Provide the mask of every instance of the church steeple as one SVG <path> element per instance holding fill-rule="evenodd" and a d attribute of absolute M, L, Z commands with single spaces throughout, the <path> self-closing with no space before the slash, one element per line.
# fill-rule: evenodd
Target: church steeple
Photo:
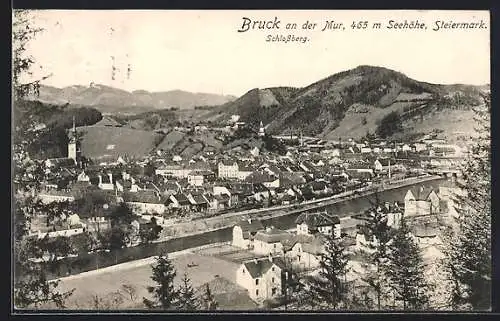
<path fill-rule="evenodd" d="M 68 153 L 68 158 L 72 159 L 74 160 L 76 165 L 79 165 L 80 163 L 81 158 L 80 143 L 77 136 L 75 117 L 74 115 L 73 117 L 73 125 L 71 131 L 69 132 Z"/>
<path fill-rule="evenodd" d="M 260 126 L 258 135 L 262 137 L 263 136 L 265 136 L 265 129 L 263 125 L 262 121 L 260 121 Z"/>

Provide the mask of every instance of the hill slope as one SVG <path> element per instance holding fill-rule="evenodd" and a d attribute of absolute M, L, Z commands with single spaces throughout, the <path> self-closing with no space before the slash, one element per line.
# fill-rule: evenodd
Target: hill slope
<path fill-rule="evenodd" d="M 386 68 L 369 66 L 360 66 L 353 69 L 335 74 L 303 88 L 281 88 L 254 89 L 238 99 L 218 107 L 210 114 L 208 119 L 222 121 L 234 114 L 240 115 L 242 121 L 255 125 L 262 121 L 267 127 L 268 132 L 279 134 L 302 131 L 304 135 L 328 138 L 349 137 L 358 138 L 375 132 L 381 120 L 391 112 L 395 112 L 400 115 L 400 120 L 405 130 L 420 131 L 417 118 L 421 120 L 431 114 L 435 115 L 445 110 L 454 110 L 457 117 L 461 114 L 468 117 L 463 111 L 470 111 L 472 107 L 482 103 L 481 93 L 486 89 L 478 86 L 460 85 L 441 85 L 422 82 L 411 79 L 403 74 Z M 461 125 L 455 121 L 452 125 L 445 123 L 449 120 L 443 117 L 441 126 L 447 130 Z M 430 130 L 425 125 L 422 130 Z"/>

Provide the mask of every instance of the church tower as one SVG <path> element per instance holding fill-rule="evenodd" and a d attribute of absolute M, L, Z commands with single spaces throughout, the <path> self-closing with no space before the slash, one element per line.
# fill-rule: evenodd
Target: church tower
<path fill-rule="evenodd" d="M 261 120 L 260 125 L 258 136 L 261 137 L 265 136 L 265 129 L 264 129 L 262 121 Z"/>
<path fill-rule="evenodd" d="M 81 156 L 80 143 L 76 130 L 75 117 L 73 117 L 73 127 L 71 131 L 69 132 L 68 153 L 68 158 L 72 159 L 74 160 L 76 165 L 80 165 Z"/>

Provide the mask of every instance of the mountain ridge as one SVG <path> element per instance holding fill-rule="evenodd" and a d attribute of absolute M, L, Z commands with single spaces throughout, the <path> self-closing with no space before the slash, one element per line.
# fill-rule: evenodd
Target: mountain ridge
<path fill-rule="evenodd" d="M 89 86 L 79 85 L 66 86 L 62 88 L 46 85 L 40 85 L 40 93 L 38 97 L 33 96 L 28 98 L 31 100 L 38 100 L 42 102 L 53 104 L 68 104 L 94 107 L 103 112 L 118 112 L 122 109 L 128 112 L 135 109 L 138 113 L 145 111 L 170 108 L 187 109 L 191 109 L 198 106 L 217 106 L 238 98 L 230 95 L 221 95 L 209 93 L 195 93 L 176 89 L 169 91 L 150 92 L 145 90 L 135 90 L 131 92 L 121 89 L 105 85 L 91 83 Z"/>
<path fill-rule="evenodd" d="M 403 129 L 412 131 L 416 115 L 421 121 L 429 115 L 437 113 L 444 109 L 470 111 L 472 107 L 482 103 L 481 95 L 488 87 L 484 85 L 480 86 L 463 84 L 444 85 L 414 80 L 402 73 L 383 67 L 362 65 L 326 77 L 302 88 L 284 87 L 256 88 L 252 89 L 237 99 L 217 107 L 207 116 L 210 121 L 226 122 L 233 115 L 240 115 L 240 120 L 248 123 L 255 127 L 262 121 L 270 133 L 277 134 L 302 131 L 305 135 L 327 138 L 344 136 L 359 138 L 376 131 L 381 120 L 392 112 L 400 113 Z M 264 96 L 266 101 L 275 101 L 274 105 L 263 102 Z M 453 112 L 457 116 L 461 112 Z"/>

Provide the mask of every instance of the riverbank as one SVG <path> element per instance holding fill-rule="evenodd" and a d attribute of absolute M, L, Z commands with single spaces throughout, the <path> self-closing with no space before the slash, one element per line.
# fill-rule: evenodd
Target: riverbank
<path fill-rule="evenodd" d="M 201 233 L 215 231 L 221 229 L 232 227 L 243 219 L 250 219 L 268 220 L 279 217 L 299 213 L 304 211 L 324 208 L 340 202 L 348 201 L 382 192 L 400 188 L 411 185 L 419 184 L 431 181 L 443 179 L 441 176 L 423 176 L 421 177 L 398 180 L 394 180 L 389 183 L 361 188 L 353 191 L 349 191 L 324 198 L 302 202 L 303 203 L 276 206 L 268 208 L 249 210 L 225 214 L 205 219 L 181 223 L 165 227 L 162 236 L 154 243 L 159 243 L 181 236 L 189 236 Z M 344 217 L 343 213 L 339 213 L 338 217 Z"/>
<path fill-rule="evenodd" d="M 297 205 L 281 206 L 279 212 L 275 208 L 244 215 L 240 213 L 231 213 L 231 217 L 220 218 L 219 226 L 209 226 L 212 224 L 205 224 L 204 229 L 200 231 L 194 230 L 186 231 L 182 234 L 150 244 L 124 248 L 111 252 L 101 252 L 89 254 L 84 254 L 76 258 L 66 258 L 57 272 L 47 271 L 49 279 L 56 279 L 62 276 L 75 275 L 124 263 L 143 260 L 156 255 L 163 251 L 170 253 L 176 252 L 213 243 L 232 241 L 232 227 L 243 218 L 261 219 L 265 225 L 271 225 L 281 229 L 289 229 L 295 227 L 295 219 L 305 210 L 326 208 L 341 218 L 358 214 L 371 205 L 368 195 L 375 193 L 375 191 L 366 191 L 357 195 L 353 195 L 349 198 L 342 198 L 338 196 L 327 199 L 317 200 L 299 204 L 300 208 L 292 210 L 286 210 Z M 407 190 L 406 186 L 418 184 L 426 182 L 430 185 L 439 186 L 438 180 L 442 177 L 427 177 L 414 180 L 401 182 L 397 185 L 391 185 L 391 188 L 386 188 L 382 191 L 378 190 L 382 199 L 392 202 L 402 200 Z M 211 218 L 212 223 L 216 218 Z"/>

